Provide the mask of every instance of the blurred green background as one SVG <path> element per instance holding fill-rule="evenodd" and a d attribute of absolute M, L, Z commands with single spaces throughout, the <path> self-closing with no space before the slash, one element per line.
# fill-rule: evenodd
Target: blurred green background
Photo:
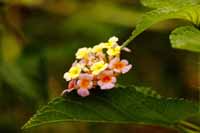
<path fill-rule="evenodd" d="M 138 0 L 44 0 L 0 0 L 0 68 L 0 133 L 15 133 L 22 132 L 20 128 L 35 112 L 38 108 L 54 97 L 59 96 L 62 90 L 66 88 L 67 84 L 63 79 L 63 73 L 68 70 L 74 59 L 74 54 L 78 48 L 86 46 L 92 46 L 106 40 L 113 35 L 120 37 L 120 44 L 127 39 L 141 15 L 148 10 L 141 5 Z M 199 68 L 199 56 L 195 53 L 179 50 L 172 49 L 168 37 L 170 33 L 175 27 L 187 24 L 187 22 L 176 20 L 171 20 L 154 25 L 135 39 L 129 46 L 132 50 L 132 53 L 123 53 L 124 58 L 128 58 L 134 67 L 130 73 L 122 76 L 119 82 L 127 84 L 132 84 L 152 87 L 162 95 L 165 96 L 186 98 L 195 101 L 199 100 L 200 84 L 199 77 L 200 73 Z M 69 123 L 50 125 L 31 130 L 25 132 L 56 133 L 62 133 L 66 132 L 73 133 L 90 133 L 131 132 L 140 133 L 175 133 L 178 131 L 152 126 L 127 125 L 109 124 L 77 123 Z"/>

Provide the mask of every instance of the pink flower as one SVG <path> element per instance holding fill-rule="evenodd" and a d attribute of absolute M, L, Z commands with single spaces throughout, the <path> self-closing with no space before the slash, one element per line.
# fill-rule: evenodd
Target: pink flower
<path fill-rule="evenodd" d="M 79 77 L 79 79 L 77 83 L 77 84 L 79 88 L 77 91 L 78 95 L 82 96 L 83 97 L 90 95 L 89 94 L 89 90 L 87 89 L 91 89 L 93 86 L 93 81 L 92 83 L 93 77 L 91 74 L 88 74 L 84 73 L 86 74 L 81 74 Z"/>
<path fill-rule="evenodd" d="M 125 47 L 121 49 L 127 52 L 131 52 L 131 49 L 130 49 L 126 47 Z"/>
<path fill-rule="evenodd" d="M 72 66 L 76 66 L 78 62 L 77 60 L 73 62 L 72 65 Z"/>
<path fill-rule="evenodd" d="M 71 80 L 68 85 L 68 89 L 74 89 L 76 86 L 76 80 Z"/>
<path fill-rule="evenodd" d="M 63 91 L 62 94 L 63 95 L 70 92 L 74 90 L 76 90 L 78 95 L 82 96 L 80 97 L 85 97 L 90 95 L 90 89 L 94 89 L 98 87 L 102 90 L 106 90 L 114 88 L 117 80 L 117 77 L 121 74 L 127 73 L 132 67 L 132 65 L 128 63 L 128 61 L 124 59 L 122 61 L 120 58 L 120 54 L 122 50 L 123 50 L 127 52 L 131 52 L 131 50 L 126 47 L 120 46 L 118 43 L 118 38 L 114 36 L 115 37 L 108 38 L 110 39 L 106 42 L 101 43 L 91 48 L 84 47 L 79 49 L 78 50 L 76 54 L 76 58 L 68 72 L 65 72 L 63 77 L 68 83 L 69 81 L 68 88 Z"/>
<path fill-rule="evenodd" d="M 63 91 L 61 95 L 65 95 L 63 94 L 68 93 L 72 91 L 76 88 L 77 84 L 76 85 L 76 80 L 71 80 L 68 85 L 68 88 Z"/>
<path fill-rule="evenodd" d="M 88 89 L 78 89 L 77 91 L 78 95 L 82 96 L 83 97 L 89 96 L 90 93 Z"/>
<path fill-rule="evenodd" d="M 120 61 L 121 60 L 117 57 L 115 58 L 110 61 L 109 68 L 113 70 L 118 73 L 123 73 L 123 74 L 128 72 L 132 67 L 132 65 L 128 63 L 128 61 L 124 59 Z"/>
<path fill-rule="evenodd" d="M 107 70 L 105 70 L 105 71 L 101 73 L 98 77 L 98 79 L 99 79 L 97 83 L 100 87 L 102 90 L 111 89 L 115 87 L 116 79 L 117 78 L 113 75 L 113 71 Z"/>

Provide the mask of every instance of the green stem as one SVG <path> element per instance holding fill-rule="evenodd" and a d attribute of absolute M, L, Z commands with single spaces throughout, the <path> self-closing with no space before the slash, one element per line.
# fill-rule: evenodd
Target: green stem
<path fill-rule="evenodd" d="M 127 45 L 136 37 L 132 35 L 120 46 L 123 48 L 127 46 Z"/>
<path fill-rule="evenodd" d="M 189 122 L 185 121 L 180 121 L 180 125 L 181 124 L 196 130 L 199 131 L 200 131 L 200 127 Z"/>

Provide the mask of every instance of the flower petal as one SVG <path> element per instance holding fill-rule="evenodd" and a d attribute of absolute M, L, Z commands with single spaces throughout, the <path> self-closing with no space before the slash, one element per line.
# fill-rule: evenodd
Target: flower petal
<path fill-rule="evenodd" d="M 108 90 L 114 88 L 115 84 L 111 83 L 106 83 L 108 84 L 102 84 L 104 85 L 100 86 L 101 90 Z"/>
<path fill-rule="evenodd" d="M 113 76 L 113 71 L 109 70 L 104 70 L 106 71 L 102 72 L 102 76 L 103 75 Z"/>
<path fill-rule="evenodd" d="M 122 71 L 119 69 L 113 69 L 116 73 L 120 73 Z"/>
<path fill-rule="evenodd" d="M 108 64 L 103 61 L 98 61 L 100 62 L 94 63 L 91 67 L 92 73 L 93 75 L 97 75 L 103 71 L 107 68 Z"/>
<path fill-rule="evenodd" d="M 116 83 L 117 80 L 116 77 L 112 77 L 112 83 Z"/>
<path fill-rule="evenodd" d="M 125 47 L 121 49 L 127 52 L 131 52 L 131 49 L 130 49 L 126 47 Z"/>
<path fill-rule="evenodd" d="M 107 51 L 107 54 L 110 56 L 119 56 L 121 48 L 120 46 L 117 46 L 113 48 L 109 48 Z"/>
<path fill-rule="evenodd" d="M 68 89 L 71 89 L 76 87 L 76 80 L 71 80 L 68 85 Z"/>
<path fill-rule="evenodd" d="M 90 94 L 88 90 L 89 89 L 83 89 L 81 88 L 77 90 L 78 95 L 79 95 L 83 97 L 85 97 L 89 95 Z"/>
<path fill-rule="evenodd" d="M 64 73 L 64 74 L 63 78 L 67 81 L 70 81 L 71 79 L 68 72 Z"/>
<path fill-rule="evenodd" d="M 100 80 L 96 83 L 100 86 L 103 86 L 105 84 Z"/>
<path fill-rule="evenodd" d="M 129 65 L 122 69 L 122 72 L 123 74 L 128 72 L 132 67 L 131 63 L 130 65 Z"/>
<path fill-rule="evenodd" d="M 109 64 L 109 68 L 111 68 L 112 69 L 114 65 L 115 64 L 121 60 L 117 57 L 116 57 L 112 59 Z"/>
<path fill-rule="evenodd" d="M 74 88 L 70 89 L 65 89 L 61 94 L 62 97 L 63 95 L 70 92 L 74 90 Z"/>
<path fill-rule="evenodd" d="M 108 41 L 111 42 L 117 42 L 119 39 L 115 36 L 111 37 L 110 37 Z"/>
<path fill-rule="evenodd" d="M 92 80 L 93 79 L 93 75 L 85 73 L 81 74 L 80 73 L 79 79 L 85 79 Z"/>
<path fill-rule="evenodd" d="M 128 65 L 128 61 L 124 59 L 123 59 L 120 61 L 126 65 Z"/>

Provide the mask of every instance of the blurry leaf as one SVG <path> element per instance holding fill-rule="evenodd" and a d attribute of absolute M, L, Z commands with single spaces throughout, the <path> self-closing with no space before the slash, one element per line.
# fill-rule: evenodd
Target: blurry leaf
<path fill-rule="evenodd" d="M 22 53 L 21 56 L 17 62 L 17 67 L 21 70 L 22 70 L 24 77 L 26 77 L 32 87 L 29 89 L 34 89 L 34 90 L 41 99 L 37 99 L 37 101 L 42 100 L 47 100 L 48 98 L 48 86 L 47 88 L 48 82 L 48 77 L 47 70 L 48 72 L 47 65 L 47 58 L 45 54 L 45 46 L 43 45 L 39 45 L 34 43 L 34 44 L 25 45 L 27 46 L 24 48 Z"/>
<path fill-rule="evenodd" d="M 145 14 L 143 16 L 140 20 L 136 26 L 136 29 L 133 31 L 132 36 L 134 38 L 144 31 L 145 30 L 154 24 L 159 22 L 162 21 L 169 19 L 185 19 L 191 21 L 196 24 L 200 24 L 200 19 L 198 19 L 200 14 L 200 5 L 197 5 L 193 6 L 187 6 L 180 8 L 162 8 L 158 9 L 148 12 Z"/>
<path fill-rule="evenodd" d="M 86 25 L 87 27 L 86 26 L 87 29 L 81 30 L 83 31 L 87 30 L 88 31 L 93 29 L 98 28 L 98 25 L 112 24 L 112 26 L 110 25 L 107 26 L 106 29 L 102 29 L 105 31 L 105 30 L 113 27 L 113 25 L 128 27 L 133 27 L 135 26 L 137 22 L 137 18 L 142 15 L 145 11 L 143 10 L 138 10 L 137 6 L 129 8 L 125 6 L 112 3 L 108 2 L 95 2 L 95 4 L 93 4 L 85 5 L 85 8 L 89 10 L 84 10 L 82 11 L 77 13 L 70 18 L 66 24 L 67 28 L 78 28 L 83 25 L 83 26 Z M 155 30 L 167 29 L 169 27 L 166 27 L 166 23 L 162 23 L 154 27 L 151 28 Z M 77 26 L 69 26 L 72 25 L 72 24 Z M 96 31 L 96 35 L 98 32 L 99 31 Z M 92 27 L 94 26 L 93 25 L 95 26 L 96 23 L 96 27 Z M 91 27 L 90 26 L 91 24 L 93 26 Z M 99 27 L 102 28 L 102 27 L 103 26 Z M 90 27 L 89 30 L 88 27 L 89 27 Z"/>
<path fill-rule="evenodd" d="M 24 125 L 23 129 L 27 129 L 45 124 L 52 123 L 70 121 L 95 122 L 125 123 L 151 124 L 161 125 L 166 126 L 173 126 L 180 121 L 192 116 L 196 115 L 199 111 L 197 105 L 188 101 L 175 99 L 170 99 L 158 98 L 146 95 L 138 91 L 133 87 L 119 87 L 112 90 L 107 91 L 97 90 L 88 97 L 84 98 L 81 97 L 76 94 L 70 94 L 65 97 L 67 98 L 59 97 L 53 100 L 47 105 L 38 110 L 36 114 Z"/>
<path fill-rule="evenodd" d="M 40 54 L 38 50 L 38 54 L 34 56 L 34 55 L 29 56 L 25 54 L 21 57 L 19 62 L 21 70 L 23 70 L 23 72 L 28 79 L 30 80 L 32 86 L 33 85 L 35 86 L 31 87 L 36 91 L 38 96 L 42 96 L 40 97 L 44 99 L 42 100 L 48 100 L 48 86 L 47 88 L 48 82 L 47 84 L 48 77 L 47 70 L 48 72 L 47 65 L 47 61 L 46 57 Z M 38 100 L 39 102 L 39 99 Z"/>
<path fill-rule="evenodd" d="M 4 31 L 4 35 L 3 33 L 1 40 L 2 38 L 1 43 L 2 43 L 1 45 L 2 57 L 4 61 L 9 62 L 13 62 L 20 56 L 22 48 L 22 45 L 20 44 L 19 43 L 15 37 L 10 34 L 9 34 L 5 32 Z"/>
<path fill-rule="evenodd" d="M 138 10 L 136 6 L 134 7 L 129 8 L 125 6 L 119 5 L 115 3 L 105 2 L 100 2 L 93 4 L 88 7 L 91 10 L 86 10 L 86 13 L 89 19 L 91 19 L 91 18 L 97 21 L 110 24 L 115 24 L 123 26 L 132 27 L 136 24 L 136 19 L 145 11 L 141 10 Z"/>
<path fill-rule="evenodd" d="M 140 0 L 143 5 L 147 7 L 153 8 L 157 8 L 172 7 L 179 7 L 191 5 L 195 5 L 200 3 L 200 0 Z"/>
<path fill-rule="evenodd" d="M 175 48 L 187 50 L 195 52 L 200 52 L 200 30 L 199 30 L 196 28 L 192 26 L 183 26 L 185 27 L 181 27 L 177 28 L 171 33 L 170 38 L 171 43 L 173 48 Z"/>
<path fill-rule="evenodd" d="M 0 73 L 2 80 L 3 80 L 12 87 L 16 89 L 14 91 L 23 96 L 25 96 L 29 99 L 35 100 L 39 98 L 39 96 L 36 91 L 35 86 L 24 74 L 22 70 L 16 65 L 12 64 L 1 63 L 0 68 Z"/>
<path fill-rule="evenodd" d="M 19 5 L 32 6 L 37 6 L 41 4 L 41 3 L 45 1 L 43 0 L 2 0 L 2 2 L 7 4 L 14 5 Z"/>

